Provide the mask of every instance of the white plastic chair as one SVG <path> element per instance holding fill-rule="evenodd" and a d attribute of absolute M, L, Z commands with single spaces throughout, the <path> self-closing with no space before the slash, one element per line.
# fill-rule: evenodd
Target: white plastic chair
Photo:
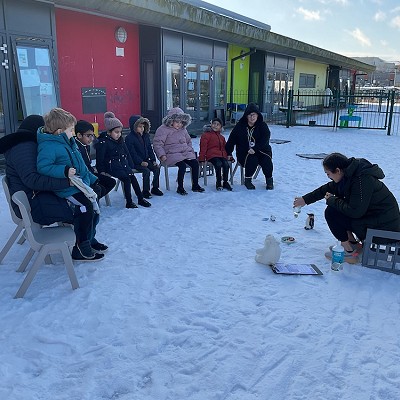
<path fill-rule="evenodd" d="M 208 176 L 209 175 L 214 175 L 214 167 L 212 163 L 208 161 L 204 162 L 200 162 L 200 177 L 203 176 L 204 181 L 204 185 L 207 186 Z M 229 165 L 230 175 L 229 180 L 231 184 L 232 186 L 233 184 L 233 177 L 234 175 L 233 171 L 232 162 L 228 160 Z"/>
<path fill-rule="evenodd" d="M 24 234 L 24 225 L 22 219 L 16 215 L 12 206 L 11 198 L 9 189 L 8 185 L 7 176 L 3 176 L 2 183 L 3 187 L 5 196 L 9 207 L 11 217 L 14 223 L 17 225 L 14 231 L 0 252 L 0 263 L 1 263 L 13 245 L 17 240 L 19 236 L 18 244 L 22 244 L 25 240 Z M 18 272 L 23 272 L 34 254 L 30 251 L 29 251 L 18 269 Z"/>
<path fill-rule="evenodd" d="M 168 170 L 170 168 L 178 168 L 176 165 L 168 166 L 164 163 L 166 162 L 161 162 L 161 167 L 165 168 L 164 169 L 165 181 L 166 190 L 170 191 L 169 175 Z M 191 172 L 191 168 L 188 166 L 187 165 L 186 172 Z M 199 168 L 199 176 L 200 174 L 200 166 Z"/>
<path fill-rule="evenodd" d="M 232 179 L 231 177 L 232 181 L 234 176 L 238 168 L 240 167 L 241 183 L 241 185 L 244 185 L 245 179 L 244 173 L 244 169 L 242 165 L 238 162 L 237 162 L 234 169 L 232 174 L 231 175 Z M 258 165 L 256 170 L 253 176 L 253 179 L 256 179 L 261 169 L 261 167 L 262 166 Z"/>
<path fill-rule="evenodd" d="M 70 249 L 75 244 L 75 234 L 71 226 L 61 226 L 47 227 L 43 228 L 32 220 L 31 209 L 26 193 L 21 190 L 13 194 L 12 199 L 18 206 L 21 214 L 26 238 L 28 240 L 32 253 L 37 255 L 33 264 L 14 298 L 22 298 L 26 292 L 35 276 L 39 268 L 44 262 L 47 256 L 57 252 L 61 252 L 71 284 L 73 290 L 79 287 L 79 285 L 74 271 Z"/>

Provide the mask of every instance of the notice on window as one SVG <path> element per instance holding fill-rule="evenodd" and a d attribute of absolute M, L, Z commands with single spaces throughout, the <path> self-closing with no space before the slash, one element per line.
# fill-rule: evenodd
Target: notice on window
<path fill-rule="evenodd" d="M 21 69 L 20 71 L 22 86 L 26 88 L 29 87 L 33 87 L 40 86 L 40 78 L 37 69 Z"/>
<path fill-rule="evenodd" d="M 35 48 L 35 58 L 36 66 L 50 66 L 49 53 L 48 49 L 44 48 Z"/>
<path fill-rule="evenodd" d="M 50 83 L 40 83 L 40 95 L 47 95 L 51 96 L 53 93 L 53 85 Z"/>
<path fill-rule="evenodd" d="M 28 58 L 27 49 L 19 48 L 17 48 L 17 52 L 19 67 L 22 68 L 28 68 L 29 66 Z"/>

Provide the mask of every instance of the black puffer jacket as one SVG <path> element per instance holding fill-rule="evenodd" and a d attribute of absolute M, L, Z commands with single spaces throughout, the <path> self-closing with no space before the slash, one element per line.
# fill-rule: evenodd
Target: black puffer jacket
<path fill-rule="evenodd" d="M 54 178 L 42 175 L 37 172 L 37 138 L 36 129 L 40 127 L 34 118 L 38 116 L 29 116 L 24 121 L 18 131 L 0 139 L 0 153 L 5 154 L 6 164 L 6 174 L 11 195 L 18 191 L 22 190 L 26 193 L 32 208 L 32 216 L 34 221 L 43 225 L 48 225 L 59 221 L 72 223 L 73 219 L 73 214 L 65 200 L 59 198 L 52 191 L 65 189 L 70 186 L 68 178 Z M 16 214 L 20 216 L 19 210 L 16 204 L 12 203 L 13 208 Z"/>
<path fill-rule="evenodd" d="M 226 146 L 226 151 L 228 155 L 231 155 L 236 145 L 236 158 L 241 165 L 245 165 L 245 161 L 250 147 L 250 141 L 254 143 L 254 147 L 252 147 L 256 153 L 261 153 L 269 155 L 272 159 L 272 150 L 269 142 L 271 134 L 268 125 L 264 122 L 263 117 L 256 105 L 250 103 L 246 108 L 244 114 L 230 133 Z M 259 115 L 252 131 L 248 127 L 247 116 L 255 111 Z"/>
<path fill-rule="evenodd" d="M 368 160 L 351 158 L 351 163 L 344 171 L 344 182 L 336 183 L 332 181 L 303 196 L 307 205 L 323 199 L 327 192 L 335 195 L 327 200 L 327 205 L 333 207 L 348 217 L 352 218 L 352 227 L 353 231 L 362 241 L 366 235 L 367 228 L 379 229 L 395 231 L 400 231 L 400 216 L 399 207 L 396 199 L 384 183 L 380 181 L 385 176 L 381 168 L 375 164 L 371 164 Z"/>
<path fill-rule="evenodd" d="M 105 132 L 100 135 L 98 142 L 96 144 L 96 168 L 98 173 L 106 173 L 118 179 L 124 179 L 134 174 L 133 170 L 134 166 L 132 159 L 122 136 L 120 136 L 118 140 L 115 140 Z"/>

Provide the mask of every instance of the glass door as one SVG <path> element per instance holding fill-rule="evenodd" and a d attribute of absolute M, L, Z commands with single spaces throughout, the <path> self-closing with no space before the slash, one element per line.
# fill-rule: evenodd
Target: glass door
<path fill-rule="evenodd" d="M 214 85 L 214 109 L 221 108 L 225 109 L 226 105 L 226 66 L 214 66 L 214 75 L 213 79 Z"/>
<path fill-rule="evenodd" d="M 210 90 L 211 70 L 211 66 L 209 65 L 193 63 L 187 63 L 185 66 L 185 73 L 184 77 L 185 87 L 185 111 L 191 115 L 192 119 L 192 124 L 197 127 L 209 120 L 210 106 Z"/>
<path fill-rule="evenodd" d="M 16 73 L 18 81 L 23 113 L 24 117 L 33 114 L 43 115 L 58 105 L 54 75 L 54 63 L 48 46 L 43 46 L 21 43 L 16 43 L 15 46 Z"/>
<path fill-rule="evenodd" d="M 205 65 L 201 64 L 199 67 L 199 74 L 200 78 L 199 85 L 199 114 L 198 119 L 203 122 L 209 122 L 210 102 L 210 89 L 211 65 Z"/>

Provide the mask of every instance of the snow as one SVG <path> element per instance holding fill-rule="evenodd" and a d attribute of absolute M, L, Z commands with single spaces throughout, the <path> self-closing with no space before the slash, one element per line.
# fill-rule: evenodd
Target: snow
<path fill-rule="evenodd" d="M 216 192 L 214 177 L 209 177 L 206 193 L 192 193 L 184 197 L 175 193 L 176 168 L 170 168 L 171 191 L 167 193 L 162 170 L 161 181 L 165 196 L 151 198 L 152 208 L 125 209 L 121 189 L 111 193 L 112 207 L 106 207 L 103 199 L 97 238 L 111 247 L 102 262 L 74 264 L 80 287 L 73 292 L 60 257 L 54 265 L 42 266 L 23 299 L 12 299 L 24 277 L 15 271 L 28 248 L 26 244 L 13 246 L 0 267 L 0 383 L 0 400 L 93 400 L 110 399 L 133 400 L 284 400 L 367 400 L 397 400 L 400 396 L 400 276 L 345 263 L 343 271 L 333 272 L 324 254 L 335 241 L 323 218 L 324 201 L 305 207 L 297 220 L 293 215 L 292 204 L 294 196 L 304 194 L 327 181 L 320 160 L 299 158 L 295 153 L 327 153 L 338 151 L 350 156 L 363 157 L 379 164 L 386 174 L 385 183 L 400 198 L 397 162 L 400 136 L 386 136 L 386 131 L 370 130 L 271 126 L 272 138 L 291 140 L 284 144 L 273 144 L 275 190 L 267 192 L 262 174 L 255 180 L 256 191 L 248 191 L 241 185 L 236 174 L 233 192 Z M 274 274 L 269 267 L 255 262 L 256 249 L 261 248 L 268 233 L 279 239 L 288 235 L 296 237 L 294 244 L 281 244 L 281 263 L 313 263 L 323 272 L 323 276 L 284 276 Z M 0 244 L 4 244 L 14 229 L 1 188 Z M 315 213 L 315 229 L 304 230 L 307 211 Z M 185 176 L 185 187 L 190 190 L 189 179 Z M 194 147 L 198 152 L 199 140 L 194 139 Z M 267 220 L 272 214 L 277 221 Z"/>

